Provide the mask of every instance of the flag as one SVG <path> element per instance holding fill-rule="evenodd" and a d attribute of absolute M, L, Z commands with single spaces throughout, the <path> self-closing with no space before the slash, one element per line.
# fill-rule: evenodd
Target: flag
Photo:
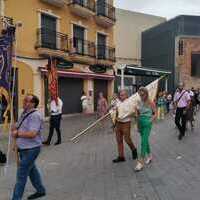
<path fill-rule="evenodd" d="M 7 126 L 9 116 L 11 112 L 11 97 L 10 93 L 12 80 L 11 80 L 12 60 L 13 39 L 14 39 L 15 28 L 13 27 L 7 27 L 7 29 L 3 31 L 3 33 L 1 37 L 0 38 L 0 95 L 1 99 L 4 97 L 6 105 L 6 106 L 5 110 L 3 114 L 4 120 L 4 129 L 6 125 Z M 14 86 L 13 84 L 12 87 Z"/>
<path fill-rule="evenodd" d="M 53 100 L 55 100 L 56 104 L 58 101 L 58 78 L 56 64 L 56 60 L 54 59 L 55 60 L 50 59 L 48 65 L 47 64 L 48 70 L 48 86 L 50 95 Z"/>
<path fill-rule="evenodd" d="M 119 119 L 123 119 L 135 113 L 135 108 L 140 100 L 140 96 L 139 96 L 138 92 L 131 96 L 123 102 L 118 105 L 117 108 L 117 109 L 110 111 L 110 112 L 111 117 L 113 121 L 114 123 L 117 115 L 118 120 Z M 150 100 L 153 101 L 156 99 L 157 92 L 158 88 L 158 84 L 159 82 L 163 77 L 160 78 L 154 81 L 145 87 L 148 89 L 149 95 Z"/>

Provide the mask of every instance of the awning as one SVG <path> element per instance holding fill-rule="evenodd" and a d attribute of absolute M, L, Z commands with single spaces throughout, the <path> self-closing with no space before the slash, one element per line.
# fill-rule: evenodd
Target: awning
<path fill-rule="evenodd" d="M 165 70 L 154 68 L 141 67 L 133 65 L 126 65 L 126 67 L 124 69 L 124 75 L 131 76 L 145 76 L 149 77 L 147 76 L 154 77 L 159 77 L 163 75 L 170 75 L 172 72 Z M 121 74 L 121 70 L 122 69 L 118 68 L 117 73 L 118 76 L 122 75 Z"/>
<path fill-rule="evenodd" d="M 66 77 L 75 78 L 91 79 L 101 79 L 108 80 L 112 80 L 116 77 L 114 75 L 102 74 L 89 73 L 79 72 L 69 71 L 61 70 L 56 71 L 58 72 L 58 76 Z M 46 74 L 47 74 L 47 69 L 43 68 L 39 68 L 41 72 L 41 73 Z"/>

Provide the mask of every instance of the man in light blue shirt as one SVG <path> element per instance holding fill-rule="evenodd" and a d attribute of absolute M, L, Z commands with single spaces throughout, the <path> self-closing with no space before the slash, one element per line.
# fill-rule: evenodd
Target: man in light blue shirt
<path fill-rule="evenodd" d="M 12 131 L 12 135 L 16 140 L 19 153 L 20 160 L 19 165 L 17 171 L 17 178 L 16 183 L 13 194 L 12 200 L 21 200 L 23 195 L 28 176 L 33 186 L 36 190 L 36 192 L 28 197 L 28 199 L 36 199 L 45 196 L 46 192 L 44 187 L 42 183 L 40 174 L 35 164 L 35 162 L 40 152 L 41 147 L 42 143 L 42 137 L 41 135 L 43 127 L 44 122 L 40 112 L 36 109 L 39 103 L 39 100 L 37 96 L 30 94 L 24 98 L 23 107 L 24 110 L 17 124 L 13 127 Z"/>

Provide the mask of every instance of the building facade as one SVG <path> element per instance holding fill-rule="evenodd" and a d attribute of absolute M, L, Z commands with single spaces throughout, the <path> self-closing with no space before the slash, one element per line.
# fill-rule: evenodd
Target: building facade
<path fill-rule="evenodd" d="M 64 103 L 63 113 L 68 114 L 81 112 L 81 103 L 80 98 L 84 90 L 89 99 L 89 107 L 88 112 L 94 112 L 97 104 L 97 96 L 100 91 L 104 92 L 104 95 L 109 99 L 112 95 L 114 84 L 114 77 L 113 66 L 115 62 L 115 49 L 113 35 L 113 27 L 115 23 L 115 11 L 112 0 L 28 0 L 20 0 L 20 4 L 17 0 L 1 0 L 1 15 L 11 17 L 15 24 L 19 22 L 22 26 L 16 29 L 16 35 L 17 45 L 16 49 L 17 57 L 18 79 L 18 106 L 20 111 L 22 107 L 22 98 L 28 93 L 33 93 L 39 96 L 41 103 L 40 107 L 43 112 L 47 114 L 48 92 L 47 70 L 46 67 L 48 60 L 54 58 L 57 60 L 57 64 L 59 87 L 59 95 Z"/>
<path fill-rule="evenodd" d="M 194 87 L 198 87 L 199 79 L 199 58 L 198 54 L 199 48 L 200 24 L 200 16 L 192 16 L 182 15 L 170 20 L 150 29 L 143 32 L 142 35 L 142 66 L 158 69 L 162 68 L 163 70 L 167 70 L 171 72 L 171 75 L 169 75 L 168 88 L 169 91 L 173 92 L 176 88 L 179 82 L 181 81 L 185 82 L 187 88 Z"/>
<path fill-rule="evenodd" d="M 116 62 L 115 67 L 116 73 L 117 75 L 117 70 L 121 68 L 123 63 L 124 64 L 131 65 L 135 65 L 141 67 L 141 38 L 142 32 L 148 29 L 166 21 L 166 19 L 162 17 L 155 16 L 136 12 L 120 9 L 116 9 L 116 24 L 114 28 L 114 39 L 116 46 Z M 134 89 L 133 85 L 136 85 L 136 81 L 135 76 L 126 76 L 125 81 L 125 85 L 127 90 L 128 89 L 130 93 L 134 93 Z M 119 90 L 120 86 L 120 76 L 116 76 L 116 91 Z"/>
<path fill-rule="evenodd" d="M 188 89 L 195 88 L 200 88 L 200 36 L 180 36 L 179 39 L 179 49 L 176 55 L 176 64 L 179 68 L 179 79 L 180 81 L 185 83 L 185 84 Z"/>

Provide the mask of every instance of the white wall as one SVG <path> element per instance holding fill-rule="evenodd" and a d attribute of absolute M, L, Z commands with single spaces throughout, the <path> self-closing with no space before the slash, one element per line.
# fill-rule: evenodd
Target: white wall
<path fill-rule="evenodd" d="M 116 19 L 117 19 L 114 31 L 114 37 L 116 48 L 116 52 L 117 62 L 120 63 L 132 64 L 136 64 L 140 65 L 141 53 L 141 34 L 143 31 L 148 29 L 165 21 L 167 19 L 160 17 L 134 12 L 120 9 L 116 9 Z"/>

